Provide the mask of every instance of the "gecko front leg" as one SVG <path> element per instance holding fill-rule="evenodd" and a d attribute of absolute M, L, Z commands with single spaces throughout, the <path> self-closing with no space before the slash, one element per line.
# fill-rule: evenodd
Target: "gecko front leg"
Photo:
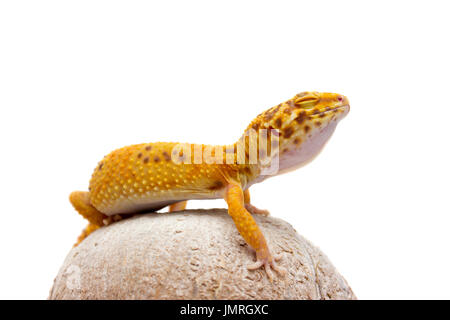
<path fill-rule="evenodd" d="M 247 243 L 256 251 L 257 262 L 247 267 L 250 270 L 258 269 L 263 266 L 271 282 L 273 279 L 271 268 L 278 272 L 279 274 L 284 275 L 286 270 L 276 265 L 275 261 L 280 259 L 282 257 L 276 257 L 276 260 L 271 254 L 264 236 L 252 216 L 245 207 L 244 200 L 244 193 L 239 183 L 235 182 L 230 182 L 225 193 L 225 199 L 228 205 L 228 214 L 232 217 L 239 232 Z"/>
<path fill-rule="evenodd" d="M 250 199 L 250 194 L 249 189 L 248 189 L 244 191 L 244 204 L 246 209 L 252 214 L 257 214 L 265 216 L 269 216 L 270 214 L 270 212 L 269 211 L 264 209 L 260 209 L 252 205 Z"/>

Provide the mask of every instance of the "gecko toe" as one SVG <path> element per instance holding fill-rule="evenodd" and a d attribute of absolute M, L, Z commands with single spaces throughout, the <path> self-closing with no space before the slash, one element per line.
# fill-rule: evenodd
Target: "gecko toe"
<path fill-rule="evenodd" d="M 264 264 L 265 271 L 271 283 L 272 281 L 273 283 L 273 274 L 270 268 L 270 265 L 267 263 Z"/>
<path fill-rule="evenodd" d="M 287 270 L 285 268 L 278 266 L 274 263 L 273 262 L 272 267 L 273 269 L 282 276 L 285 276 L 287 274 Z"/>
<path fill-rule="evenodd" d="M 245 203 L 245 208 L 252 214 L 266 216 L 266 217 L 270 215 L 270 213 L 269 211 L 264 209 L 260 209 L 256 207 L 251 204 L 247 203 L 246 205 Z"/>
<path fill-rule="evenodd" d="M 275 255 L 274 258 L 275 261 L 279 261 L 283 258 L 283 254 L 277 254 L 279 255 Z"/>
<path fill-rule="evenodd" d="M 264 261 L 262 260 L 260 260 L 256 262 L 247 266 L 247 269 L 250 270 L 255 270 L 260 268 L 264 263 Z"/>
<path fill-rule="evenodd" d="M 276 272 L 282 276 L 286 276 L 287 270 L 282 267 L 278 266 L 275 261 L 281 260 L 282 256 L 282 254 L 278 255 L 273 259 L 261 259 L 252 264 L 247 266 L 248 271 L 249 270 L 255 270 L 264 267 L 264 269 L 270 281 L 272 282 L 274 277 L 271 269 L 275 270 Z"/>

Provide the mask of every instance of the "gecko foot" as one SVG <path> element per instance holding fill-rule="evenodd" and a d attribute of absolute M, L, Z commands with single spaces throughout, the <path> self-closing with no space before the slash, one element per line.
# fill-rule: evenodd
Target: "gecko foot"
<path fill-rule="evenodd" d="M 272 269 L 273 269 L 282 276 L 284 276 L 287 272 L 285 268 L 279 267 L 275 262 L 281 260 L 282 256 L 281 254 L 279 255 L 273 257 L 273 258 L 270 256 L 266 258 L 258 258 L 256 262 L 253 264 L 247 266 L 248 271 L 249 270 L 255 270 L 263 266 L 271 282 L 273 281 L 273 274 L 271 270 Z"/>
<path fill-rule="evenodd" d="M 267 210 L 262 209 L 258 209 L 258 208 L 249 203 L 248 203 L 244 205 L 246 206 L 245 207 L 251 214 L 255 214 L 259 215 L 268 216 L 270 215 L 270 212 Z"/>

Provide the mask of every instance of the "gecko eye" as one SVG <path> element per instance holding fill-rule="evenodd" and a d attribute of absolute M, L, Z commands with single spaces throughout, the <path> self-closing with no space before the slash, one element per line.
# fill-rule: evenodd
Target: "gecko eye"
<path fill-rule="evenodd" d="M 339 102 L 342 102 L 343 101 L 343 97 L 342 96 L 338 96 L 338 98 L 337 98 Z"/>
<path fill-rule="evenodd" d="M 308 109 L 314 107 L 317 102 L 319 98 L 316 94 L 308 92 L 298 94 L 293 100 L 295 107 Z"/>

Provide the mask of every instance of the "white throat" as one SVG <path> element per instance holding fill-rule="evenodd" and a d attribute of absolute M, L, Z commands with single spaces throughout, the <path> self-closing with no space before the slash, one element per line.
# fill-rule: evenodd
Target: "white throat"
<path fill-rule="evenodd" d="M 282 174 L 299 168 L 309 163 L 320 153 L 335 130 L 337 122 L 333 121 L 322 128 L 314 129 L 304 140 L 299 147 L 292 147 L 285 152 L 281 151 L 279 159 L 279 170 L 278 174 Z"/>

